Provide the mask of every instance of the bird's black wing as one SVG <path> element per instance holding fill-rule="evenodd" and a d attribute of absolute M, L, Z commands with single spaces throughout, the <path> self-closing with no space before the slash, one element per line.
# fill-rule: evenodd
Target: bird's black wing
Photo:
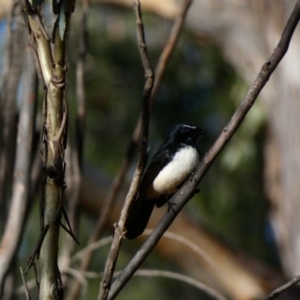
<path fill-rule="evenodd" d="M 168 143 L 163 143 L 160 147 L 154 156 L 151 162 L 147 168 L 144 174 L 140 185 L 139 190 L 141 194 L 145 193 L 150 184 L 152 184 L 152 183 L 161 170 L 172 160 L 174 152 L 173 149 L 172 144 Z"/>
<path fill-rule="evenodd" d="M 172 149 L 169 144 L 163 144 L 154 156 L 151 162 L 145 172 L 142 179 L 139 189 L 139 194 L 136 200 L 132 204 L 130 208 L 128 216 L 125 223 L 125 227 L 127 231 L 125 235 L 128 239 L 133 239 L 142 234 L 146 227 L 156 202 L 156 198 L 152 199 L 147 199 L 147 190 L 149 186 L 153 181 L 159 173 L 164 166 L 171 161 L 173 156 Z"/>

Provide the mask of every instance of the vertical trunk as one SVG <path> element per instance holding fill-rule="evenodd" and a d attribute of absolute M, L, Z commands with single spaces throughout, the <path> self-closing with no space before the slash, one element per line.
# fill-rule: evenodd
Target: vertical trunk
<path fill-rule="evenodd" d="M 31 33 L 32 41 L 31 46 L 35 54 L 40 77 L 44 84 L 45 94 L 43 109 L 43 114 L 44 118 L 42 126 L 43 158 L 45 172 L 42 191 L 41 208 L 41 233 L 38 246 L 39 250 L 39 299 L 63 299 L 62 283 L 57 263 L 58 255 L 58 247 L 63 200 L 65 169 L 64 154 L 66 146 L 67 122 L 68 113 L 67 110 L 67 104 L 65 96 L 66 75 L 66 39 L 70 16 L 74 7 L 74 1 L 65 0 L 58 3 L 53 3 L 53 10 L 58 16 L 53 28 L 52 42 L 48 37 L 38 10 L 32 7 L 29 2 L 21 0 L 25 14 Z M 49 43 L 53 42 L 53 47 Z M 34 256 L 30 263 L 34 260 Z"/>

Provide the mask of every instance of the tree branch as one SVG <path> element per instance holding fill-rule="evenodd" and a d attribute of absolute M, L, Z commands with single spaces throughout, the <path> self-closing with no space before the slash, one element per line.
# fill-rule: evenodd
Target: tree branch
<path fill-rule="evenodd" d="M 68 141 L 68 148 L 66 152 L 66 159 L 68 167 L 66 175 L 66 180 L 69 188 L 66 196 L 68 204 L 67 212 L 70 222 L 70 226 L 76 234 L 78 227 L 78 204 L 81 196 L 82 176 L 82 163 L 85 134 L 85 118 L 86 114 L 85 101 L 86 96 L 85 85 L 85 66 L 87 51 L 87 43 L 88 33 L 87 26 L 89 10 L 89 0 L 83 0 L 82 2 L 79 38 L 79 48 L 77 56 L 78 58 L 76 68 L 76 104 L 75 131 L 75 141 L 70 137 Z M 60 258 L 59 265 L 62 269 L 66 269 L 71 264 L 71 256 L 74 250 L 75 244 L 73 240 L 68 236 L 66 236 L 66 242 L 63 248 Z M 64 284 L 65 286 L 68 278 L 64 275 Z M 72 293 L 77 291 L 72 288 Z M 73 294 L 72 299 L 75 299 L 75 294 Z"/>
<path fill-rule="evenodd" d="M 192 278 L 182 274 L 174 272 L 161 270 L 157 270 L 141 269 L 143 270 L 138 270 L 135 274 L 135 276 L 145 276 L 149 277 L 150 276 L 163 277 L 171 279 L 179 280 L 180 281 L 188 284 L 194 287 L 207 294 L 211 297 L 217 300 L 227 300 L 224 297 L 214 290 L 206 285 Z"/>
<path fill-rule="evenodd" d="M 26 296 L 26 298 L 27 300 L 31 300 L 30 293 L 29 295 L 29 290 L 25 279 L 22 267 L 20 267 L 20 271 L 22 279 L 24 292 Z"/>
<path fill-rule="evenodd" d="M 62 295 L 62 284 L 59 270 L 57 265 L 58 247 L 60 227 L 61 211 L 63 203 L 63 192 L 65 188 L 65 169 L 64 154 L 66 146 L 68 111 L 65 97 L 66 49 L 66 40 L 70 17 L 74 7 L 74 0 L 64 0 L 53 6 L 55 12 L 58 16 L 53 29 L 52 48 L 40 16 L 39 9 L 33 7 L 29 1 L 25 0 L 20 0 L 22 5 L 32 38 L 32 47 L 36 54 L 36 63 L 40 68 L 45 89 L 44 110 L 43 112 L 44 118 L 42 126 L 42 141 L 44 146 L 43 157 L 45 176 L 43 184 L 43 193 L 41 201 L 41 231 L 39 241 L 36 248 L 39 254 L 39 273 L 40 277 L 39 294 L 39 299 L 61 299 Z M 35 256 L 35 255 L 31 258 L 31 264 Z"/>
<path fill-rule="evenodd" d="M 121 166 L 118 172 L 115 176 L 112 184 L 104 201 L 104 206 L 99 215 L 94 231 L 89 240 L 88 244 L 92 244 L 96 242 L 99 237 L 104 227 L 111 212 L 118 195 L 123 185 L 125 176 L 134 156 L 134 153 L 138 144 L 138 141 L 141 130 L 141 117 L 139 116 L 130 141 L 127 147 L 126 153 Z M 158 89 L 161 83 L 164 74 L 171 57 L 177 44 L 185 19 L 188 9 L 191 3 L 191 0 L 185 0 L 181 10 L 173 25 L 169 39 L 164 48 L 160 56 L 155 72 L 156 76 L 151 94 L 150 107 L 151 108 Z M 84 258 L 81 263 L 80 268 L 82 272 L 87 270 L 92 259 L 93 253 L 89 252 Z M 75 281 L 72 290 L 70 290 L 67 299 L 74 299 L 75 295 L 79 293 L 80 283 Z"/>
<path fill-rule="evenodd" d="M 7 27 L 6 31 L 7 37 L 5 51 L 5 56 L 3 72 L 3 81 L 0 98 L 0 183 L 0 224 L 4 227 L 7 216 L 8 209 L 7 206 L 9 196 L 10 186 L 13 180 L 11 171 L 14 167 L 15 152 L 16 146 L 17 121 L 18 113 L 16 103 L 16 99 L 18 87 L 20 81 L 20 77 L 22 73 L 22 67 L 24 56 L 24 49 L 26 41 L 25 29 L 22 23 L 22 17 L 20 5 L 19 5 L 17 0 L 14 0 L 11 9 L 7 23 Z"/>
<path fill-rule="evenodd" d="M 124 226 L 131 203 L 135 199 L 138 192 L 138 187 L 145 167 L 147 162 L 147 151 L 148 135 L 150 102 L 151 92 L 153 87 L 154 77 L 154 73 L 152 69 L 148 55 L 144 34 L 144 30 L 141 15 L 140 5 L 139 1 L 134 1 L 134 10 L 136 18 L 137 39 L 140 52 L 141 59 L 145 73 L 146 79 L 143 92 L 142 103 L 142 113 L 141 120 L 142 118 L 140 141 L 138 162 L 131 185 L 124 204 L 118 224 L 115 231 L 112 245 L 106 262 L 103 279 L 102 278 L 98 300 L 107 299 L 118 255 L 123 237 L 125 233 Z"/>
<path fill-rule="evenodd" d="M 263 65 L 259 74 L 235 113 L 214 144 L 210 149 L 198 167 L 193 177 L 185 183 L 175 197 L 174 202 L 173 209 L 167 212 L 149 237 L 113 284 L 108 299 L 112 299 L 116 296 L 156 245 L 164 233 L 172 223 L 179 212 L 194 194 L 194 191 L 218 155 L 229 141 L 239 127 L 248 112 L 254 103 L 257 97 L 267 82 L 273 72 L 287 51 L 290 41 L 300 17 L 300 2 L 298 1 L 285 27 L 280 40 L 277 46 L 267 62 Z"/>
<path fill-rule="evenodd" d="M 28 208 L 29 204 L 30 186 L 31 159 L 33 135 L 35 122 L 36 106 L 37 79 L 35 70 L 34 61 L 28 47 L 26 52 L 25 75 L 25 83 L 23 89 L 17 137 L 16 161 L 15 162 L 12 190 L 11 203 L 8 217 L 0 246 L 1 250 L 0 261 L 0 286 L 3 286 L 6 274 L 10 268 L 18 249 L 21 240 Z"/>
<path fill-rule="evenodd" d="M 263 300 L 271 300 L 275 298 L 282 293 L 291 287 L 296 284 L 300 281 L 300 275 L 295 277 L 294 278 L 285 284 L 280 287 L 276 289 L 268 296 Z"/>
<path fill-rule="evenodd" d="M 155 97 L 164 75 L 168 64 L 176 46 L 185 21 L 188 10 L 193 0 L 184 0 L 182 7 L 178 16 L 175 20 L 174 24 L 171 31 L 168 41 L 165 46 L 160 56 L 155 72 L 156 76 L 151 97 L 151 102 L 153 102 L 154 97 Z"/>

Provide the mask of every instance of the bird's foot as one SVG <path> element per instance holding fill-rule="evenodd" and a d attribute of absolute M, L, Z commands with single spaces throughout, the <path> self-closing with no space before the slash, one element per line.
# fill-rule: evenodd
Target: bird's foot
<path fill-rule="evenodd" d="M 174 207 L 174 206 L 178 205 L 176 203 L 172 202 L 167 202 L 168 206 L 168 211 L 169 213 L 171 209 L 173 212 L 175 212 Z"/>
<path fill-rule="evenodd" d="M 190 176 L 190 181 L 193 182 L 193 181 L 196 182 L 195 176 L 195 172 L 192 172 Z"/>

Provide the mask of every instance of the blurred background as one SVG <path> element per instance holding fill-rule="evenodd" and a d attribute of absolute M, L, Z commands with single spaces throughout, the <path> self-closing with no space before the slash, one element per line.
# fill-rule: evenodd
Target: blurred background
<path fill-rule="evenodd" d="M 181 273 L 206 284 L 230 299 L 260 299 L 273 289 L 300 272 L 299 202 L 300 188 L 300 139 L 298 130 L 300 118 L 299 30 L 292 38 L 290 49 L 247 116 L 239 130 L 214 163 L 200 185 L 200 192 L 193 197 L 172 225 L 153 252 L 143 264 L 141 268 Z M 135 19 L 130 1 L 120 0 L 112 1 L 96 0 L 89 2 L 86 25 L 86 43 L 83 82 L 78 82 L 79 51 L 83 26 L 82 19 L 83 4 L 78 0 L 73 16 L 67 49 L 68 61 L 67 99 L 69 104 L 69 143 L 66 155 L 66 207 L 73 207 L 72 223 L 80 244 L 76 246 L 61 233 L 60 262 L 65 282 L 65 299 L 96 299 L 99 288 L 99 274 L 103 270 L 109 247 L 109 241 L 96 249 L 88 270 L 79 272 L 84 255 L 77 259 L 72 256 L 87 246 L 95 228 L 114 178 L 122 166 L 130 140 L 140 113 L 143 87 L 145 79 L 136 41 Z M 194 0 L 189 9 L 185 25 L 154 100 L 151 115 L 149 138 L 150 157 L 164 140 L 171 126 L 178 123 L 191 123 L 207 130 L 209 134 L 201 139 L 200 148 L 203 156 L 207 152 L 231 117 L 276 45 L 296 1 L 265 0 L 217 1 Z M 1 130 L 0 169 L 4 170 L 4 161 L 8 162 L 6 184 L 1 186 L 1 213 L 0 236 L 3 234 L 10 206 L 14 170 L 18 124 L 26 84 L 27 30 L 18 11 L 11 17 L 10 1 L 2 0 L 0 7 L 0 42 Z M 165 1 L 141 0 L 145 33 L 149 56 L 154 69 L 169 38 L 174 21 L 182 9 L 182 1 L 171 0 Z M 143 276 L 135 276 L 116 299 L 212 299 L 195 287 L 173 279 L 153 276 L 150 272 Z M 6 284 L 6 298 L 23 299 L 19 266 L 25 267 L 39 233 L 38 178 L 30 185 L 33 191 L 29 197 L 28 212 L 21 241 Z M 99 239 L 111 236 L 135 168 L 136 156 L 135 152 L 118 197 L 106 218 Z M 42 115 L 43 90 L 40 86 L 37 93 L 32 156 L 32 173 L 35 166 Z M 116 270 L 122 270 L 139 248 L 146 235 L 134 241 L 124 240 Z M 84 83 L 85 91 L 85 118 L 81 128 L 83 133 L 78 134 L 78 85 Z M 50 6 L 47 2 L 44 6 L 45 27 L 50 33 L 54 23 Z M 155 209 L 148 228 L 153 228 L 168 208 Z M 281 299 L 299 299 L 300 292 L 295 288 L 286 293 Z M 5 141 L 5 124 L 11 124 L 10 142 Z M 73 295 L 72 290 L 78 280 L 82 288 Z M 64 255 L 67 244 L 73 244 L 66 260 Z M 31 269 L 26 277 L 30 282 L 35 276 Z M 79 164 L 71 159 L 79 153 Z M 82 170 L 76 178 L 76 166 Z M 36 288 L 32 287 L 31 294 L 36 296 Z M 13 75 L 8 70 L 17 70 Z M 77 205 L 72 205 L 75 196 Z M 12 57 L 8 64 L 9 53 Z"/>

